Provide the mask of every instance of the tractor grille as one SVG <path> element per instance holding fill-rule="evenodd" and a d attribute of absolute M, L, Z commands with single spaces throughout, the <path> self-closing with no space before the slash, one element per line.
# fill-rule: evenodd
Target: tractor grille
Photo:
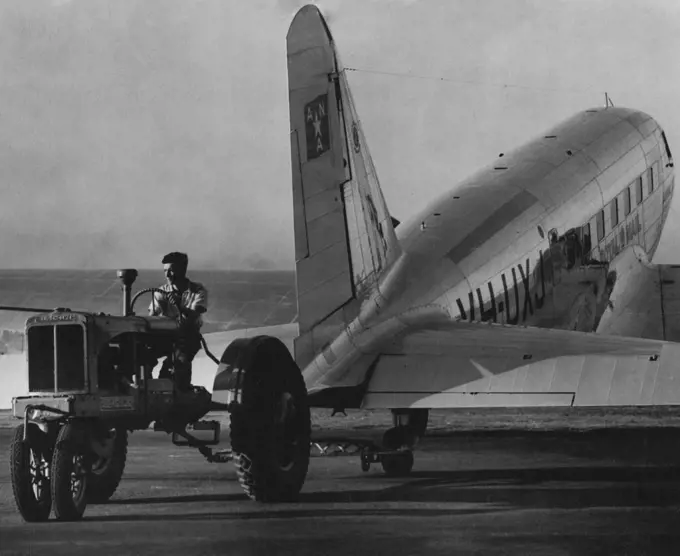
<path fill-rule="evenodd" d="M 29 329 L 27 335 L 29 392 L 63 392 L 84 390 L 86 385 L 85 360 L 85 328 L 79 324 L 36 325 Z"/>

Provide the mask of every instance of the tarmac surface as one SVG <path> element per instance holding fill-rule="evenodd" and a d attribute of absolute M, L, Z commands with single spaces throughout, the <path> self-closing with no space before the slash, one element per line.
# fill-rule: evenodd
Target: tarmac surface
<path fill-rule="evenodd" d="M 109 555 L 289 554 L 304 555 L 408 554 L 631 555 L 680 554 L 680 428 L 601 429 L 586 431 L 472 431 L 461 433 L 435 429 L 420 445 L 413 473 L 407 478 L 386 478 L 377 464 L 363 474 L 358 456 L 314 457 L 299 504 L 263 505 L 245 499 L 231 463 L 210 464 L 192 449 L 173 446 L 166 435 L 142 430 L 131 435 L 127 469 L 120 488 L 108 504 L 89 505 L 82 522 L 25 524 L 15 510 L 8 471 L 9 429 L 0 429 L 0 555 L 84 554 Z"/>

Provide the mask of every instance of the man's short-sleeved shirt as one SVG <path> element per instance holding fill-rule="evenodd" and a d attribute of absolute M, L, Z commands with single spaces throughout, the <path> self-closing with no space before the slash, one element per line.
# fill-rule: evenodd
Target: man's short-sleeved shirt
<path fill-rule="evenodd" d="M 195 311 L 197 306 L 201 306 L 208 310 L 208 291 L 201 283 L 189 281 L 188 286 L 182 294 L 180 304 L 181 308 L 187 308 Z M 176 319 L 180 316 L 177 308 L 169 302 L 166 296 L 158 292 L 154 292 L 152 301 L 149 307 L 149 314 L 153 316 L 164 316 Z M 167 292 L 177 290 L 169 284 L 165 284 L 157 288 Z M 199 315 L 195 322 L 199 329 L 203 323 L 202 315 Z"/>

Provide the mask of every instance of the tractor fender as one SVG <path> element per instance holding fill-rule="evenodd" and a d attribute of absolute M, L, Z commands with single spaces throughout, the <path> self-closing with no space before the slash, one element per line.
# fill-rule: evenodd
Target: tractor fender
<path fill-rule="evenodd" d="M 253 368 L 254 358 L 257 352 L 257 346 L 272 337 L 262 335 L 253 337 L 234 339 L 227 347 L 220 358 L 220 362 L 217 368 L 213 384 L 212 395 L 212 402 L 232 406 L 243 404 L 243 390 L 248 370 Z"/>

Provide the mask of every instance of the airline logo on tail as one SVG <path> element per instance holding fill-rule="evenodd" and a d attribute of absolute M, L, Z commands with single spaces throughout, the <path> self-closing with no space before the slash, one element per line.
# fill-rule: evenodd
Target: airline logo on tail
<path fill-rule="evenodd" d="M 305 123 L 306 131 L 307 159 L 310 160 L 318 157 L 330 149 L 330 134 L 327 107 L 327 94 L 321 94 L 313 100 L 305 105 Z"/>

